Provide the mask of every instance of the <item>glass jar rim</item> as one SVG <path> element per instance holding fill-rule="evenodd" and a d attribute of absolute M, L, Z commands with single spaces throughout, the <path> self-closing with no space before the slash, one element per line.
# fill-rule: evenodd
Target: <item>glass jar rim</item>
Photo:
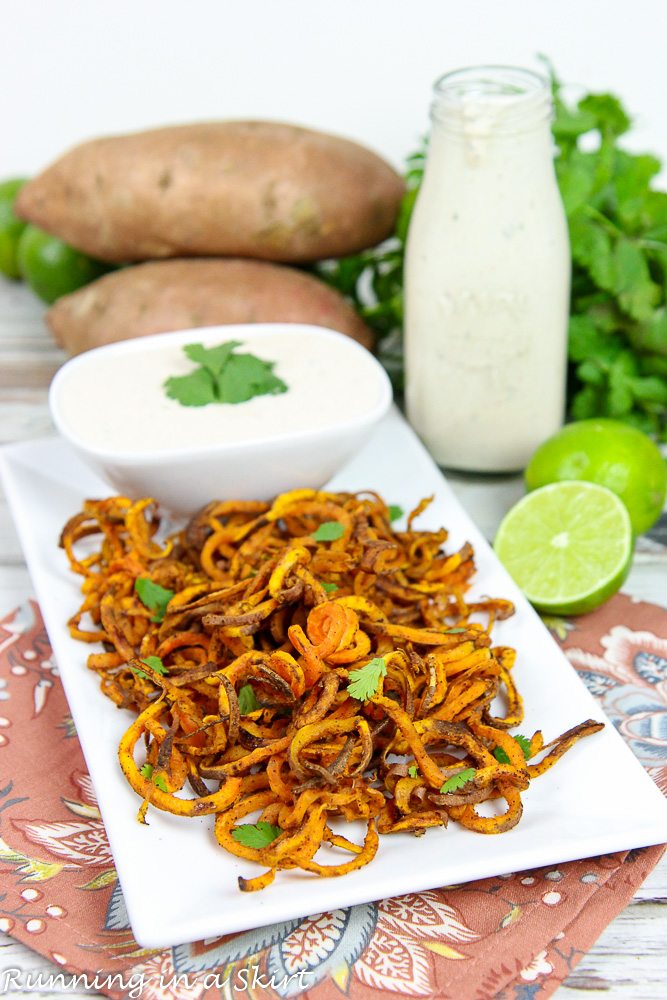
<path fill-rule="evenodd" d="M 450 71 L 436 80 L 433 90 L 432 117 L 453 133 L 466 135 L 511 136 L 537 128 L 549 120 L 553 112 L 551 88 L 548 78 L 532 70 L 504 65 L 480 65 Z"/>
<path fill-rule="evenodd" d="M 463 93 L 476 92 L 488 97 L 529 96 L 546 92 L 550 94 L 550 84 L 548 78 L 534 70 L 521 67 L 499 64 L 483 64 L 478 66 L 464 67 L 449 71 L 437 79 L 433 86 L 434 97 L 460 97 Z"/>

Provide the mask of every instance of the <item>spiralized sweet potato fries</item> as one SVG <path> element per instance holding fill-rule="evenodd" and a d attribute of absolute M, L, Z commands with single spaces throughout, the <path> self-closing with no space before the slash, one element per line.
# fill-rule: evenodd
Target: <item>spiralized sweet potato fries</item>
<path fill-rule="evenodd" d="M 212 502 L 181 530 L 160 542 L 160 515 L 153 499 L 92 499 L 65 525 L 61 540 L 73 570 L 83 576 L 84 602 L 68 624 L 73 638 L 104 647 L 87 658 L 105 693 L 116 705 L 138 714 L 122 738 L 118 758 L 127 780 L 143 801 L 139 815 L 143 821 L 148 805 L 181 816 L 215 815 L 216 840 L 231 854 L 264 867 L 262 874 L 238 881 L 243 891 L 265 888 L 279 870 L 298 868 L 319 876 L 340 876 L 370 863 L 378 848 L 379 835 L 402 831 L 417 834 L 452 821 L 487 835 L 510 830 L 522 817 L 521 793 L 581 738 L 603 727 L 590 719 L 545 745 L 541 732 L 517 740 L 508 732 L 522 722 L 524 706 L 512 678 L 515 650 L 492 644 L 492 623 L 514 613 L 510 602 L 496 598 L 471 601 L 464 597 L 475 569 L 471 545 L 446 553 L 447 531 L 419 531 L 413 523 L 430 502 L 425 500 L 409 515 L 406 531 L 393 531 L 388 507 L 379 495 L 296 491 L 278 496 L 274 502 Z M 358 845 L 331 827 L 339 818 L 366 823 L 364 842 Z M 323 843 L 344 852 L 339 863 L 325 864 L 314 857 Z M 504 800 L 504 810 L 477 810 L 484 800 Z M 492 701 L 500 693 L 506 705 L 504 716 L 493 715 Z"/>

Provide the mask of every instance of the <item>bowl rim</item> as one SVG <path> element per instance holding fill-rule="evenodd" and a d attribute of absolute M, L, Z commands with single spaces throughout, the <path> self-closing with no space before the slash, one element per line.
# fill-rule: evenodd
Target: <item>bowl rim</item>
<path fill-rule="evenodd" d="M 238 455 L 256 449 L 260 450 L 270 446 L 288 446 L 322 440 L 332 435 L 363 429 L 380 420 L 388 410 L 393 400 L 393 389 L 387 373 L 374 355 L 351 337 L 334 330 L 316 325 L 286 322 L 211 325 L 168 331 L 102 345 L 68 359 L 56 372 L 49 386 L 48 403 L 52 419 L 59 434 L 75 448 L 97 460 L 132 467 L 140 465 L 153 467 L 164 465 L 166 461 L 193 464 L 208 456 Z M 73 370 L 94 362 L 101 356 L 132 354 L 166 345 L 187 343 L 194 337 L 219 333 L 227 339 L 240 339 L 244 336 L 260 339 L 269 338 L 277 332 L 302 332 L 306 330 L 316 336 L 344 344 L 346 349 L 370 362 L 380 387 L 380 398 L 374 407 L 360 415 L 317 429 L 305 429 L 280 435 L 271 435 L 245 441 L 217 443 L 163 451 L 136 451 L 110 450 L 94 447 L 80 440 L 62 416 L 59 403 L 63 385 Z"/>

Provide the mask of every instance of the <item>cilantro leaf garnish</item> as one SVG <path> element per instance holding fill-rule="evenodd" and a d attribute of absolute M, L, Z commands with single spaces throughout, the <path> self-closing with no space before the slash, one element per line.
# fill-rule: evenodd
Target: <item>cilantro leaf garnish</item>
<path fill-rule="evenodd" d="M 208 349 L 199 343 L 184 345 L 183 350 L 187 357 L 199 366 L 187 375 L 170 377 L 165 381 L 164 386 L 167 396 L 186 406 L 204 406 L 213 403 L 239 404 L 259 395 L 285 393 L 288 387 L 273 371 L 276 362 L 266 361 L 249 353 L 235 354 L 235 349 L 241 346 L 241 342 L 230 340 Z"/>
<path fill-rule="evenodd" d="M 388 510 L 389 519 L 392 523 L 402 517 L 404 513 L 404 511 L 402 507 L 398 505 L 389 505 Z"/>
<path fill-rule="evenodd" d="M 523 752 L 524 756 L 526 760 L 530 759 L 531 753 L 531 742 L 529 738 L 521 734 L 516 734 L 514 738 L 521 748 Z"/>
<path fill-rule="evenodd" d="M 418 770 L 416 765 L 412 765 L 408 767 L 408 775 L 412 778 L 417 778 L 418 776 Z"/>
<path fill-rule="evenodd" d="M 231 354 L 236 348 L 241 346 L 241 342 L 230 340 L 212 348 L 205 348 L 201 343 L 195 343 L 184 346 L 183 350 L 188 358 L 208 371 L 213 378 L 219 376 L 228 361 Z"/>
<path fill-rule="evenodd" d="M 338 521 L 328 521 L 322 523 L 311 536 L 314 540 L 319 542 L 324 541 L 333 541 L 341 538 L 345 530 L 343 524 Z"/>
<path fill-rule="evenodd" d="M 214 378 L 208 370 L 202 367 L 196 369 L 190 374 L 183 376 L 173 376 L 166 380 L 164 386 L 168 397 L 174 399 L 184 406 L 190 406 L 194 407 L 205 406 L 218 401 L 216 390 L 216 384 Z"/>
<path fill-rule="evenodd" d="M 518 743 L 522 750 L 526 760 L 530 759 L 531 752 L 530 739 L 524 735 L 518 734 L 513 736 L 514 740 Z M 509 757 L 506 752 L 502 747 L 496 747 L 494 750 L 494 755 L 497 761 L 501 763 L 509 763 Z"/>
<path fill-rule="evenodd" d="M 453 792 L 460 789 L 473 780 L 476 773 L 476 768 L 467 768 L 455 774 L 444 783 L 439 791 L 443 794 Z"/>
<path fill-rule="evenodd" d="M 384 658 L 374 658 L 362 667 L 351 671 L 349 675 L 349 682 L 347 689 L 350 695 L 357 700 L 364 701 L 370 698 L 377 693 L 380 679 L 386 675 L 387 669 Z"/>
<path fill-rule="evenodd" d="M 136 676 L 142 679 L 149 680 L 149 675 L 144 671 L 136 667 L 132 666 L 130 668 L 132 672 L 134 672 Z"/>
<path fill-rule="evenodd" d="M 163 792 L 168 792 L 167 784 L 163 775 L 159 774 L 154 774 L 154 767 L 149 763 L 144 763 L 140 769 L 140 773 L 146 780 L 151 780 L 153 784 Z"/>
<path fill-rule="evenodd" d="M 157 656 L 149 656 L 140 660 L 151 668 L 154 672 L 163 676 L 168 674 L 168 668 L 164 666 L 161 658 Z"/>
<path fill-rule="evenodd" d="M 232 835 L 235 840 L 245 846 L 260 849 L 266 847 L 271 843 L 283 832 L 281 828 L 263 821 L 253 824 L 243 824 L 236 827 L 232 830 Z"/>
<path fill-rule="evenodd" d="M 223 403 L 239 403 L 247 401 L 255 396 L 282 393 L 287 391 L 287 385 L 273 373 L 275 362 L 268 362 L 249 354 L 232 354 L 223 369 L 218 380 L 219 401 Z"/>
<path fill-rule="evenodd" d="M 241 715 L 247 715 L 258 710 L 262 707 L 257 700 L 253 687 L 249 684 L 245 684 L 238 692 L 238 697 L 239 711 Z"/>
<path fill-rule="evenodd" d="M 447 628 L 445 631 L 446 634 L 459 634 L 464 633 L 468 631 L 468 629 L 464 627 L 453 627 L 451 628 Z"/>
<path fill-rule="evenodd" d="M 322 582 L 321 585 L 326 593 L 330 593 L 334 592 L 339 589 L 338 585 L 334 583 L 330 582 Z"/>
<path fill-rule="evenodd" d="M 141 601 L 147 609 L 153 613 L 152 621 L 158 623 L 163 621 L 169 601 L 174 596 L 174 592 L 155 583 L 147 577 L 138 577 L 135 582 L 135 590 Z"/>

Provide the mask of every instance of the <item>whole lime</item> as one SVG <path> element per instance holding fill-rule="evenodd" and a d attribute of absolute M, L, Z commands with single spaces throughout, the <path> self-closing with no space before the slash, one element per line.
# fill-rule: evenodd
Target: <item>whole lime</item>
<path fill-rule="evenodd" d="M 50 304 L 62 296 L 74 291 L 96 279 L 110 269 L 109 265 L 94 259 L 73 248 L 56 237 L 32 225 L 28 225 L 21 236 L 18 247 L 18 263 L 21 275 L 36 294 L 44 301 Z"/>
<path fill-rule="evenodd" d="M 656 444 L 644 433 L 619 421 L 605 418 L 596 418 L 570 423 L 537 448 L 525 470 L 525 481 L 529 491 L 554 482 L 569 480 L 588 481 L 607 487 L 623 501 L 628 510 L 635 536 L 646 531 L 660 518 L 667 492 L 667 466 Z"/>
<path fill-rule="evenodd" d="M 0 184 L 0 271 L 9 278 L 16 279 L 20 277 L 17 256 L 18 245 L 21 236 L 27 224 L 17 217 L 14 212 L 14 202 L 19 191 L 25 182 L 26 178 L 15 178 L 7 180 Z"/>

